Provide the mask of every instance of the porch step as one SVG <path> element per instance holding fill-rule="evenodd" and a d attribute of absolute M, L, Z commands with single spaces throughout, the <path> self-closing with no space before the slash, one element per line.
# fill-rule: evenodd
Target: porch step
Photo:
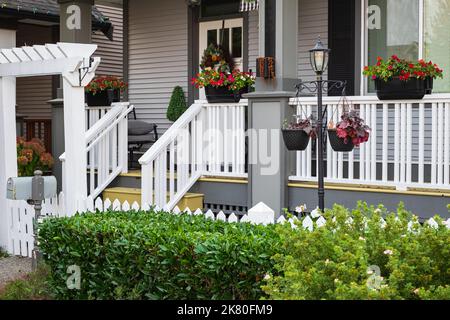
<path fill-rule="evenodd" d="M 104 199 L 108 198 L 112 201 L 118 199 L 122 203 L 127 200 L 129 204 L 136 202 L 141 204 L 141 189 L 137 188 L 121 187 L 111 187 L 113 188 L 108 188 L 103 191 L 102 195 Z M 181 199 L 177 205 L 181 210 L 188 208 L 192 211 L 199 209 L 203 210 L 204 196 L 203 194 L 195 193 L 186 193 L 186 195 Z"/>

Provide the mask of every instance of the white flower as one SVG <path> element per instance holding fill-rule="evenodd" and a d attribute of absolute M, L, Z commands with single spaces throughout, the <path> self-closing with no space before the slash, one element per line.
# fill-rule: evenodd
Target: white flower
<path fill-rule="evenodd" d="M 385 250 L 383 253 L 386 255 L 392 255 L 393 253 L 393 251 L 391 250 Z"/>
<path fill-rule="evenodd" d="M 419 289 L 418 288 L 414 290 L 413 293 L 417 295 L 418 293 L 419 295 Z"/>
<path fill-rule="evenodd" d="M 370 275 L 374 273 L 375 272 L 371 269 L 368 269 L 367 272 L 368 275 Z"/>
<path fill-rule="evenodd" d="M 366 241 L 366 239 L 360 236 L 359 239 L 361 241 Z"/>
<path fill-rule="evenodd" d="M 295 209 L 296 212 L 299 213 L 303 213 L 307 208 L 305 204 L 303 205 L 297 206 Z"/>
<path fill-rule="evenodd" d="M 375 213 L 380 214 L 381 212 L 381 210 L 382 209 L 378 208 L 374 210 Z"/>
<path fill-rule="evenodd" d="M 334 279 L 334 282 L 337 283 L 339 282 L 339 279 L 335 278 L 337 279 Z"/>
<path fill-rule="evenodd" d="M 326 265 L 330 263 L 330 260 L 328 259 L 326 259 L 325 263 Z"/>
<path fill-rule="evenodd" d="M 314 218 L 319 218 L 321 215 L 320 209 L 318 207 L 311 212 L 311 217 Z"/>
<path fill-rule="evenodd" d="M 264 276 L 264 280 L 268 280 L 272 277 L 268 274 L 267 274 Z"/>

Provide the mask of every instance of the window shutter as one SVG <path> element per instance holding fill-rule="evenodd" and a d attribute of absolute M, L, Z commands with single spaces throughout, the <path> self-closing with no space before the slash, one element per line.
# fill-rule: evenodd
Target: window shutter
<path fill-rule="evenodd" d="M 355 77 L 355 0 L 329 0 L 329 47 L 332 49 L 330 59 L 328 74 L 328 78 L 334 80 L 346 80 L 347 84 L 346 95 L 354 95 Z M 340 89 L 329 90 L 328 94 L 332 96 L 337 96 L 342 94 Z"/>

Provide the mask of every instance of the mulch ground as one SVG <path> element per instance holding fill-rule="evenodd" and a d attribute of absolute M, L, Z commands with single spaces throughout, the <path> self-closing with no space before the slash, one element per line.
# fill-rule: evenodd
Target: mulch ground
<path fill-rule="evenodd" d="M 26 275 L 31 272 L 31 259 L 27 258 L 11 256 L 11 257 L 0 258 L 0 291 L 8 282 L 22 278 Z"/>

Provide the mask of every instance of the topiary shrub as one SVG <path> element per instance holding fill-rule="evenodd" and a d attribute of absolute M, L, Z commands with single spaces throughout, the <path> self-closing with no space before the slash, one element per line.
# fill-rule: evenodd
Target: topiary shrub
<path fill-rule="evenodd" d="M 247 223 L 231 223 L 208 220 L 204 216 L 180 215 L 151 212 L 107 212 L 105 213 L 88 213 L 68 218 L 50 218 L 45 220 L 40 227 L 39 234 L 40 247 L 44 258 L 51 271 L 49 286 L 56 297 L 63 299 L 259 299 L 262 295 L 261 282 L 267 272 L 275 272 L 271 258 L 279 250 L 281 243 L 274 226 L 258 226 Z M 67 268 L 73 265 L 79 266 L 81 273 L 81 290 L 69 290 L 66 283 L 68 277 Z"/>
<path fill-rule="evenodd" d="M 167 111 L 167 116 L 168 120 L 174 122 L 186 111 L 188 107 L 187 106 L 183 89 L 179 86 L 176 86 L 173 90 L 169 105 Z"/>
<path fill-rule="evenodd" d="M 325 213 L 326 224 L 320 227 L 315 225 L 313 231 L 305 230 L 300 223 L 294 231 L 289 224 L 277 226 L 278 232 L 282 238 L 283 244 L 282 252 L 274 257 L 279 275 L 265 277 L 267 281 L 263 288 L 271 299 L 437 299 L 450 298 L 450 228 L 439 217 L 435 217 L 436 224 L 432 226 L 427 224 L 421 225 L 418 220 L 400 206 L 396 214 L 387 212 L 384 207 L 369 207 L 361 202 L 356 210 L 350 211 L 338 205 Z"/>

